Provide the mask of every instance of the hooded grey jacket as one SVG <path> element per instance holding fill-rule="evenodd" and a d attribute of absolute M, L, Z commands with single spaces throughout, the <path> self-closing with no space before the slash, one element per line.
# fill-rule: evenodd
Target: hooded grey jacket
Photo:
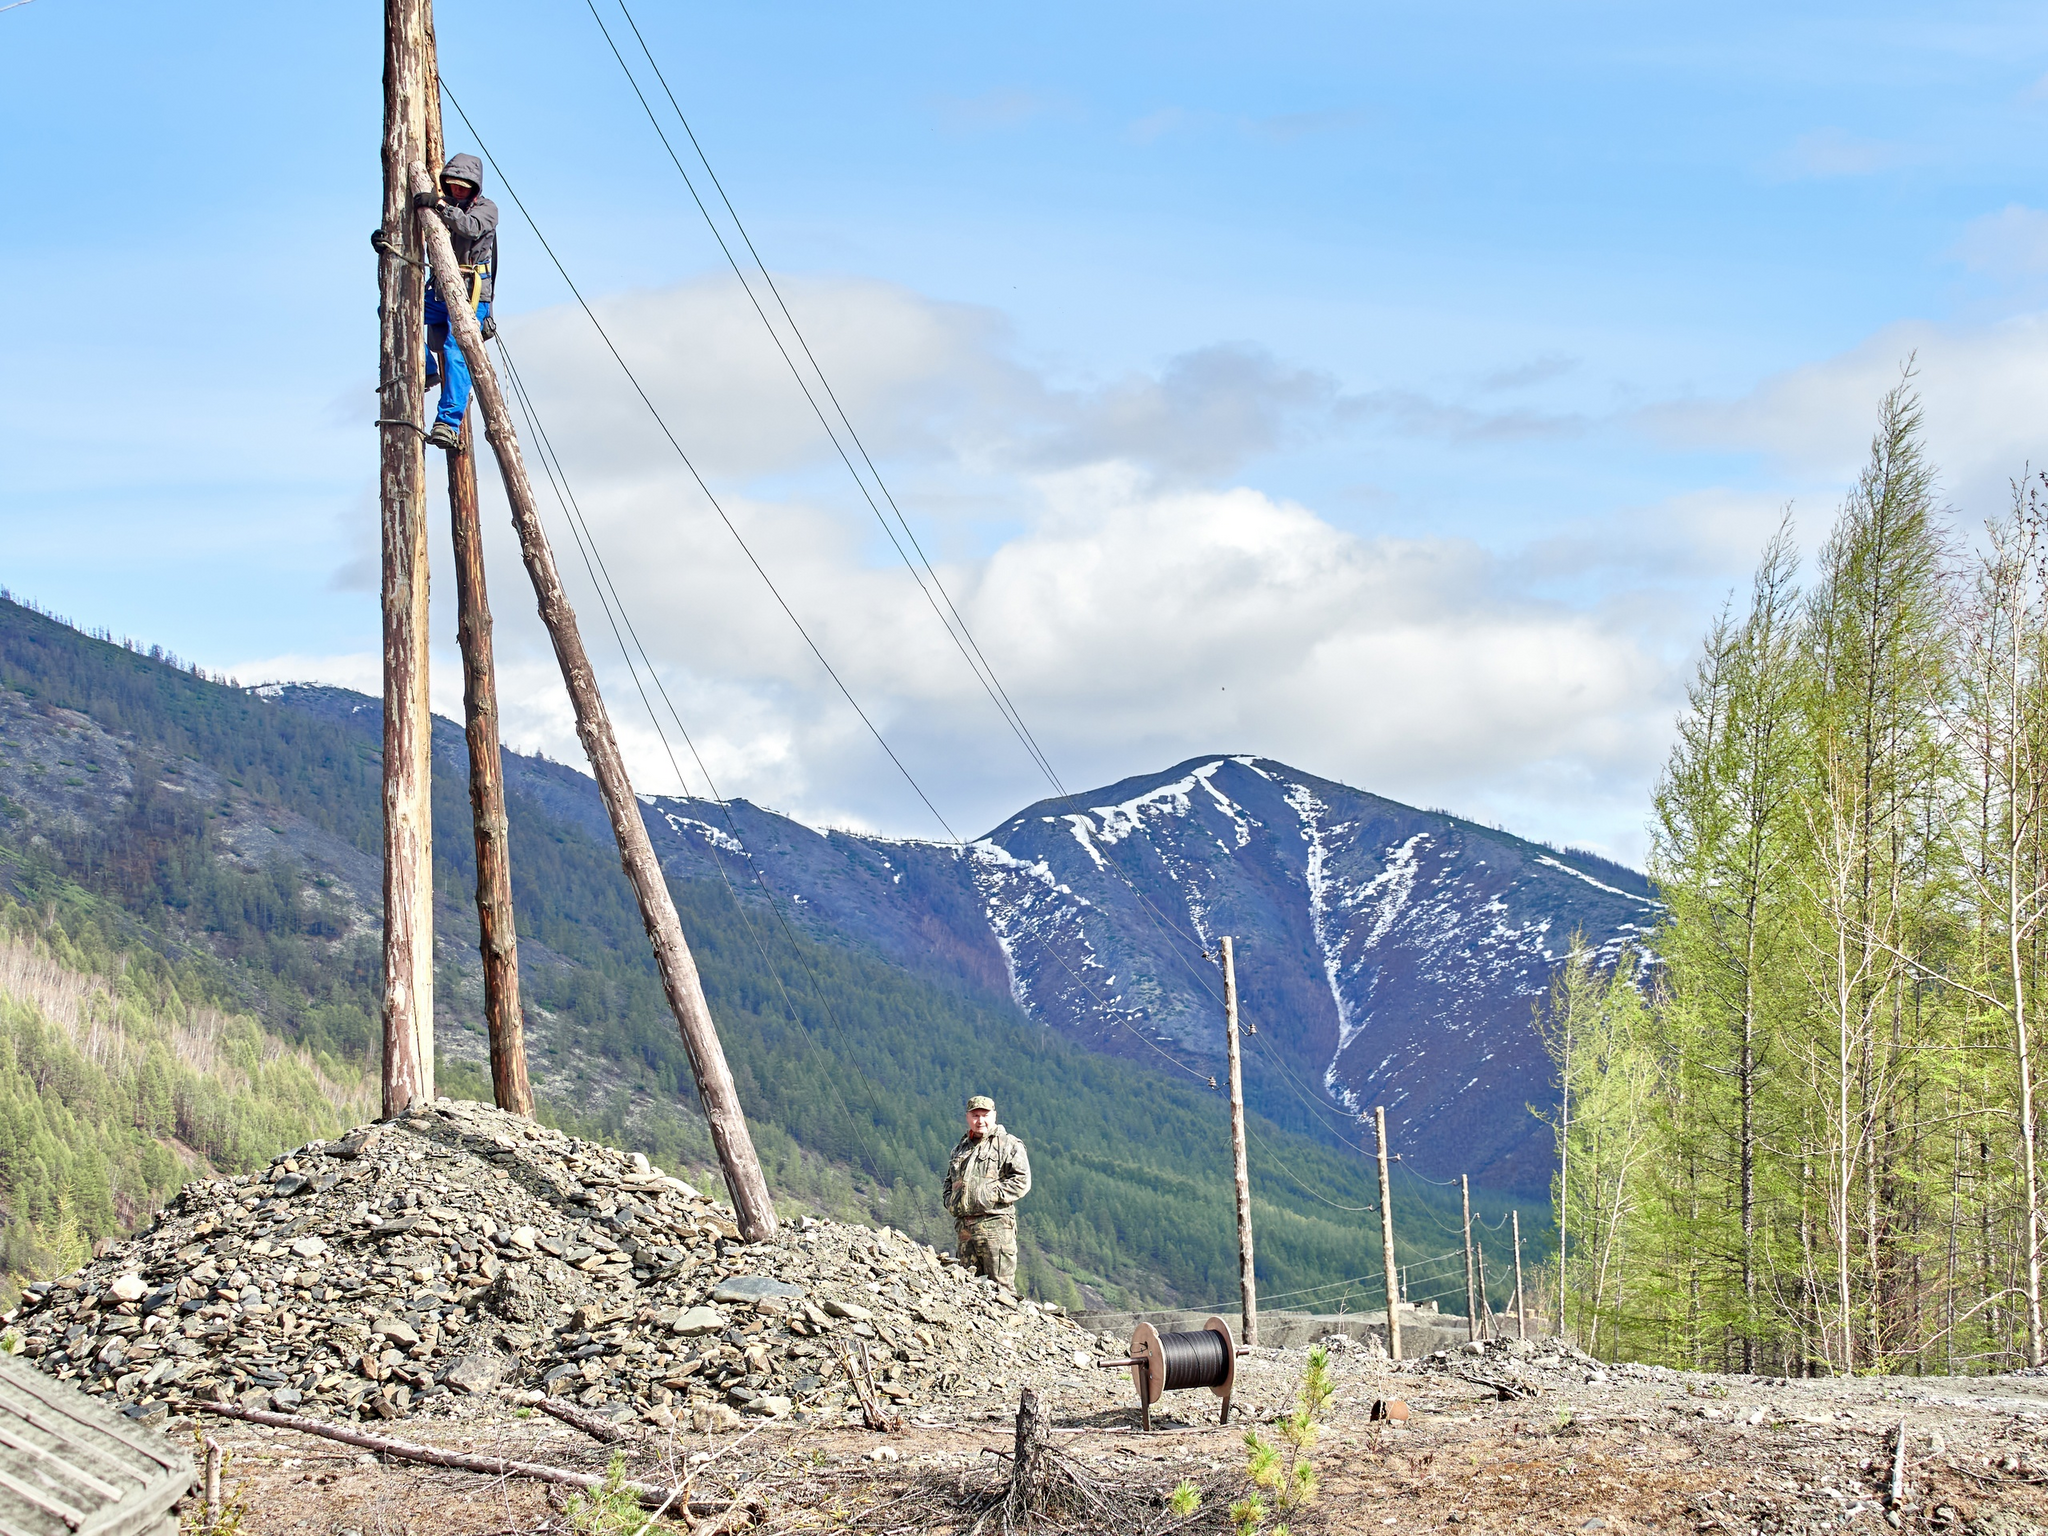
<path fill-rule="evenodd" d="M 447 160 L 442 172 L 443 183 L 452 178 L 466 181 L 478 189 L 466 207 L 444 200 L 435 210 L 449 231 L 458 263 L 465 266 L 480 265 L 487 267 L 478 301 L 491 301 L 498 267 L 497 230 L 499 211 L 495 203 L 482 195 L 483 169 L 478 157 L 461 153 Z"/>

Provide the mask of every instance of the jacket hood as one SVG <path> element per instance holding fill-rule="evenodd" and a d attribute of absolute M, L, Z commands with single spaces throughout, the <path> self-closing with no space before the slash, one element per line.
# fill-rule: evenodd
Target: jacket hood
<path fill-rule="evenodd" d="M 480 196 L 483 188 L 483 168 L 480 161 L 476 156 L 468 154 L 457 154 L 445 163 L 441 176 L 443 182 L 452 179 L 462 180 L 474 186 Z"/>

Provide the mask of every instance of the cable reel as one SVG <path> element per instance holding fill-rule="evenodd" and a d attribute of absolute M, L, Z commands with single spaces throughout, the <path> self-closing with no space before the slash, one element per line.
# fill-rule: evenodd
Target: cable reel
<path fill-rule="evenodd" d="M 1228 1425 L 1235 1378 L 1236 1359 L 1241 1352 L 1224 1320 L 1211 1315 L 1199 1331 L 1159 1333 L 1150 1323 L 1140 1322 L 1133 1329 L 1126 1359 L 1100 1363 L 1107 1368 L 1129 1366 L 1138 1395 L 1143 1429 L 1151 1430 L 1151 1407 L 1167 1392 L 1208 1387 L 1222 1402 L 1220 1423 Z"/>

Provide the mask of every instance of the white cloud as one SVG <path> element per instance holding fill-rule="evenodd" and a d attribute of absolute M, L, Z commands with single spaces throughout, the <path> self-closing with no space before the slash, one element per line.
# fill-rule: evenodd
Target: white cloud
<path fill-rule="evenodd" d="M 1026 488 L 1036 507 L 1025 529 L 982 558 L 941 565 L 941 575 L 1007 690 L 1073 789 L 1213 750 L 1258 751 L 1392 795 L 1628 849 L 1640 819 L 1640 790 L 1660 754 L 1676 683 L 1663 638 L 1621 619 L 1529 596 L 1517 567 L 1459 540 L 1360 539 L 1306 509 L 1245 488 L 1166 487 L 1133 465 L 1112 464 L 1039 476 Z M 934 824 L 727 540 L 666 516 L 659 486 L 645 482 L 584 498 L 638 632 L 723 789 L 821 821 L 936 836 Z M 866 564 L 836 523 L 798 504 L 761 502 L 743 508 L 748 532 L 821 649 L 959 834 L 971 835 L 1048 792 L 901 569 Z M 517 568 L 495 572 L 507 736 L 574 762 L 578 751 L 541 636 L 505 594 Z M 675 777 L 580 579 L 584 632 L 606 673 L 607 691 L 639 783 L 672 790 Z M 1587 825 L 1588 795 L 1627 809 Z M 686 758 L 683 781 L 702 784 Z"/>
<path fill-rule="evenodd" d="M 1950 253 L 1971 270 L 2002 277 L 2025 276 L 2048 271 L 2048 213 L 2014 203 L 1995 213 L 1971 221 Z"/>
<path fill-rule="evenodd" d="M 1845 485 L 1854 478 L 1868 450 L 1878 399 L 1897 382 L 1906 359 L 1914 359 L 1931 455 L 1941 470 L 1943 492 L 1971 521 L 2001 508 L 2009 480 L 2048 458 L 2039 402 L 2048 392 L 2048 314 L 2028 314 L 1981 326 L 1946 326 L 1915 320 L 1888 326 L 1846 353 L 1771 377 L 1750 394 L 1734 401 L 1685 403 L 1645 412 L 1644 423 L 1679 444 L 1758 451 L 1812 486 Z"/>
<path fill-rule="evenodd" d="M 952 597 L 1069 788 L 1084 788 L 1212 750 L 1259 752 L 1414 803 L 1447 806 L 1524 830 L 1639 856 L 1642 816 L 1693 641 L 1685 606 L 1658 597 L 1673 581 L 1696 585 L 1701 565 L 1741 572 L 1776 512 L 1774 500 L 1727 492 L 1582 522 L 1508 555 L 1456 537 L 1384 538 L 1344 531 L 1312 508 L 1231 481 L 1244 461 L 1301 436 L 1371 429 L 1460 437 L 1579 430 L 1576 420 L 1483 411 L 1390 392 L 1345 396 L 1336 380 L 1243 346 L 1214 346 L 1111 380 L 1056 382 L 1014 360 L 1001 317 L 871 283 L 796 282 L 786 289 L 815 349 L 933 554 Z M 706 284 L 607 300 L 599 311 L 815 643 L 959 833 L 972 836 L 1048 792 L 908 576 L 843 483 L 822 432 L 736 293 Z M 896 773 L 573 311 L 510 319 L 505 326 L 641 641 L 721 790 L 825 822 L 931 836 L 940 830 Z M 506 741 L 581 763 L 566 699 L 487 471 L 487 535 Z M 623 667 L 588 575 L 542 484 L 550 531 L 639 788 L 703 790 L 701 774 L 667 721 L 671 761 Z M 305 676 L 377 691 L 374 656 L 272 658 L 242 666 L 243 677 Z M 449 572 L 436 565 L 435 707 L 459 719 Z M 1515 389 L 1563 368 L 1543 359 L 1494 383 Z"/>
<path fill-rule="evenodd" d="M 1827 179 L 1870 175 L 1913 163 L 1922 157 L 1917 151 L 1899 144 L 1856 136 L 1833 126 L 1801 135 L 1771 160 L 1769 168 L 1774 176 L 1784 179 Z"/>

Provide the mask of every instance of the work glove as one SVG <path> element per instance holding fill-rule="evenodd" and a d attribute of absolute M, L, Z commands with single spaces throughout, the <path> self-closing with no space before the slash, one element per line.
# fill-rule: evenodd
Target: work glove
<path fill-rule="evenodd" d="M 424 191 L 415 193 L 412 200 L 412 205 L 416 211 L 424 211 L 434 207 L 441 201 L 441 195 L 436 192 L 428 192 Z"/>
<path fill-rule="evenodd" d="M 480 322 L 480 331 L 482 336 L 486 341 L 494 339 L 497 333 L 497 329 L 494 317 L 485 315 Z"/>

